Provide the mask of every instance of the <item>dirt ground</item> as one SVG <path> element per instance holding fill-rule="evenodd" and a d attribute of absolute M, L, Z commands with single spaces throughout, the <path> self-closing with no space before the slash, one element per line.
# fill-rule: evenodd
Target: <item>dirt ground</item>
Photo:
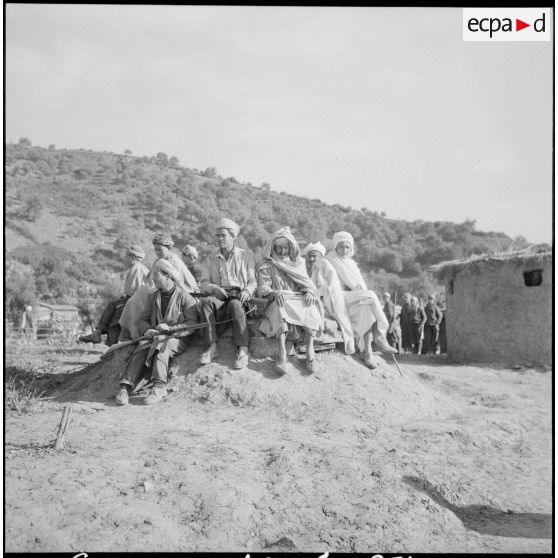
<path fill-rule="evenodd" d="M 235 371 L 227 367 L 233 362 L 233 348 L 223 343 L 219 360 L 205 367 L 197 366 L 200 350 L 194 347 L 175 361 L 174 391 L 159 405 L 144 407 L 136 396 L 128 407 L 116 407 L 113 398 L 118 382 L 119 359 L 95 365 L 102 351 L 99 345 L 58 352 L 59 373 L 49 375 L 48 399 L 30 412 L 5 414 L 5 548 L 7 552 L 179 551 L 424 552 L 552 552 L 552 373 L 531 369 L 514 370 L 485 366 L 452 366 L 444 356 L 399 355 L 402 377 L 390 360 L 372 372 L 355 359 L 335 352 L 318 355 L 319 373 L 309 377 L 296 356 L 294 374 L 278 378 L 269 359 L 253 359 L 248 369 Z M 65 403 L 74 405 L 63 451 L 55 451 L 52 446 Z M 40 347 L 8 358 L 52 360 L 55 349 Z"/>

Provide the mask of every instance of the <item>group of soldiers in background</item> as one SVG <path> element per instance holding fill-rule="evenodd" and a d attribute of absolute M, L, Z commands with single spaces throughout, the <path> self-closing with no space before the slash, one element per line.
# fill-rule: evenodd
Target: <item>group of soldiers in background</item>
<path fill-rule="evenodd" d="M 390 293 L 386 292 L 383 294 L 384 306 L 383 310 L 390 324 L 387 336 L 388 342 L 401 353 L 428 354 L 440 354 L 447 353 L 447 343 L 445 323 L 445 317 L 446 309 L 444 295 L 439 295 L 438 301 L 436 295 L 429 295 L 425 306 L 419 298 L 408 293 L 404 295 L 401 307 L 397 307 L 392 300 Z"/>

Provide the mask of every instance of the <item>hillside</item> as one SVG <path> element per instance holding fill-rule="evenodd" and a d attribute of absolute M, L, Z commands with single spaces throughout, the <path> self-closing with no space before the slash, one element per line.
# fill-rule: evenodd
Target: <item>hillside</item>
<path fill-rule="evenodd" d="M 288 224 L 301 242 L 330 239 L 337 230 L 347 230 L 354 235 L 357 245 L 356 259 L 377 291 L 388 289 L 401 296 L 406 289 L 422 295 L 436 286 L 424 268 L 438 262 L 478 253 L 505 250 L 512 240 L 502 233 L 476 231 L 474 220 L 461 223 L 393 220 L 370 209 L 343 207 L 272 190 L 268 184 L 256 186 L 220 176 L 213 167 L 201 171 L 180 165 L 178 160 L 163 153 L 150 157 L 85 150 L 70 150 L 32 146 L 29 140 L 21 139 L 18 144 L 6 144 L 5 177 L 5 231 L 7 258 L 14 283 L 26 284 L 25 295 L 14 293 L 14 298 L 8 297 L 8 310 L 15 312 L 23 303 L 40 297 L 80 304 L 99 296 L 107 297 L 118 291 L 122 247 L 138 241 L 148 249 L 148 260 L 152 262 L 151 240 L 155 232 L 165 230 L 172 234 L 179 249 L 186 243 L 196 244 L 203 256 L 212 249 L 215 219 L 226 214 L 242 226 L 240 242 L 258 254 L 272 232 Z"/>

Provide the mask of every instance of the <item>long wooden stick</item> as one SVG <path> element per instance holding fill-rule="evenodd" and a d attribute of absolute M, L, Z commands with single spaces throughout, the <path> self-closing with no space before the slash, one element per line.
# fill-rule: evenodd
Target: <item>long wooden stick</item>
<path fill-rule="evenodd" d="M 73 409 L 72 405 L 65 405 L 64 409 L 57 433 L 54 449 L 59 450 L 63 448 L 64 440 L 65 435 L 69 424 L 71 420 L 72 411 Z"/>
<path fill-rule="evenodd" d="M 396 359 L 394 354 L 391 355 L 401 376 L 403 377 L 403 375 L 398 363 Z"/>

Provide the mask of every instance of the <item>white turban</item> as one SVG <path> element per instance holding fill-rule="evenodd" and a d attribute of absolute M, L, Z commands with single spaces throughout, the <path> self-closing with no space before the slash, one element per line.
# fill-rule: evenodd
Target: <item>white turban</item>
<path fill-rule="evenodd" d="M 180 275 L 176 268 L 168 261 L 164 259 L 158 259 L 152 267 L 152 271 L 158 270 L 162 271 L 171 277 L 175 283 L 180 283 L 181 279 Z"/>
<path fill-rule="evenodd" d="M 219 229 L 224 228 L 230 231 L 233 237 L 236 239 L 240 231 L 240 227 L 233 221 L 227 218 L 223 218 L 218 221 L 216 228 Z"/>
<path fill-rule="evenodd" d="M 303 257 L 306 257 L 310 252 L 315 251 L 319 252 L 322 256 L 325 256 L 326 250 L 322 243 L 320 242 L 316 242 L 318 243 L 311 243 L 306 246 L 303 251 L 302 254 Z"/>
<path fill-rule="evenodd" d="M 349 242 L 351 248 L 349 255 L 351 258 L 354 254 L 354 239 L 352 235 L 348 232 L 344 231 L 341 231 L 334 234 L 333 237 L 334 250 L 336 249 L 339 243 L 344 241 Z"/>

